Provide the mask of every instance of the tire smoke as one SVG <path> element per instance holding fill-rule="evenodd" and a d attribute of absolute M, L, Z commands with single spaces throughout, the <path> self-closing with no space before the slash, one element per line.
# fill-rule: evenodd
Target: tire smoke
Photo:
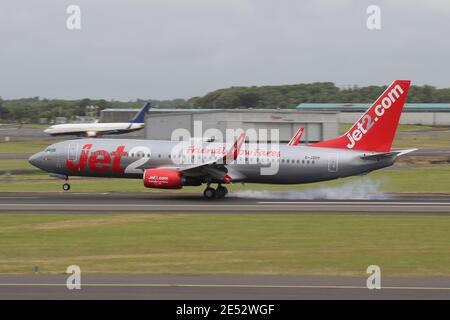
<path fill-rule="evenodd" d="M 368 178 L 364 178 L 334 187 L 322 187 L 314 189 L 299 191 L 294 190 L 277 192 L 276 191 L 260 190 L 248 190 L 230 193 L 230 196 L 238 198 L 259 199 L 292 200 L 364 200 L 384 200 L 389 198 L 390 196 L 381 190 L 381 180 L 374 181 Z"/>

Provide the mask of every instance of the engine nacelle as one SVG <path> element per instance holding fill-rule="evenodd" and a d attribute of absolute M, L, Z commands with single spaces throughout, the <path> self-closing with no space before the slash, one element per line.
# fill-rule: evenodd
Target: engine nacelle
<path fill-rule="evenodd" d="M 144 171 L 143 180 L 144 186 L 148 188 L 176 189 L 182 188 L 184 180 L 180 171 L 169 169 L 148 169 Z"/>
<path fill-rule="evenodd" d="M 82 133 L 82 136 L 87 137 L 97 137 L 101 136 L 101 132 L 95 131 L 86 131 L 86 133 L 85 131 L 83 135 Z"/>

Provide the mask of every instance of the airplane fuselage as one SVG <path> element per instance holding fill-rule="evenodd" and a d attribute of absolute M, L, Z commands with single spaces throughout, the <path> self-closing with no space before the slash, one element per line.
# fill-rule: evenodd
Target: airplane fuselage
<path fill-rule="evenodd" d="M 53 136 L 68 135 L 89 136 L 90 134 L 93 136 L 97 135 L 116 134 L 126 133 L 136 131 L 141 129 L 144 127 L 144 123 L 82 123 L 78 124 L 64 124 L 56 125 L 52 126 L 44 131 L 44 132 Z"/>
<path fill-rule="evenodd" d="M 81 139 L 62 142 L 51 145 L 44 151 L 36 154 L 29 160 L 32 164 L 48 172 L 65 176 L 78 176 L 132 178 L 142 178 L 144 170 L 155 168 L 175 168 L 179 165 L 194 165 L 220 158 L 229 146 L 222 143 L 204 143 L 199 146 L 188 142 L 149 140 L 112 139 Z M 293 147 L 285 145 L 261 145 L 245 143 L 242 147 L 236 160 L 227 165 L 228 172 L 235 182 L 290 184 L 309 183 L 362 174 L 392 165 L 394 161 L 393 157 L 375 160 L 367 160 L 360 158 L 373 153 L 367 152 L 327 148 L 319 148 L 303 146 Z M 202 183 L 215 181 L 201 181 Z"/>

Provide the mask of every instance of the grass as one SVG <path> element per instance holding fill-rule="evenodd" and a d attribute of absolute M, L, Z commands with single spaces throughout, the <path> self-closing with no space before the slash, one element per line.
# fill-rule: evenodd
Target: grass
<path fill-rule="evenodd" d="M 450 166 L 431 167 L 425 168 L 381 170 L 373 172 L 363 177 L 359 176 L 319 183 L 297 185 L 235 184 L 229 186 L 230 191 L 249 190 L 259 190 L 280 191 L 303 190 L 325 187 L 336 187 L 353 182 L 365 182 L 370 181 L 378 185 L 380 190 L 386 192 L 441 193 L 450 193 Z M 194 192 L 199 193 L 203 192 L 204 186 L 200 187 L 187 187 L 180 190 L 168 190 L 148 189 L 144 187 L 140 179 L 120 179 L 98 178 L 85 179 L 86 178 L 71 178 L 72 192 L 165 192 Z M 31 174 L 29 175 L 16 175 L 9 178 L 4 177 L 0 179 L 0 192 L 54 192 L 61 191 L 62 180 L 51 178 L 44 174 Z"/>
<path fill-rule="evenodd" d="M 445 131 L 441 131 L 431 132 L 426 134 L 422 133 L 411 133 L 403 132 L 398 133 L 394 141 L 393 147 L 396 148 L 450 148 L 450 129 Z"/>
<path fill-rule="evenodd" d="M 24 160 L 0 160 L 0 171 L 13 170 L 29 170 L 34 169 L 38 170 L 37 168 L 31 165 L 28 161 L 29 160 L 22 159 Z"/>
<path fill-rule="evenodd" d="M 394 141 L 393 148 L 450 148 L 450 130 L 432 130 L 437 128 L 417 125 L 400 125 L 399 130 Z M 32 154 L 43 150 L 50 145 L 57 142 L 53 140 L 38 140 L 34 141 L 15 141 L 6 143 L 2 141 L 0 143 L 0 153 L 19 153 Z M 349 125 L 345 124 L 340 124 L 340 132 L 343 133 L 348 129 Z M 418 130 L 429 130 L 431 131 L 425 134 L 421 132 L 414 133 Z"/>
<path fill-rule="evenodd" d="M 38 152 L 43 150 L 50 145 L 57 142 L 53 140 L 38 140 L 34 141 L 22 141 L 6 142 L 0 141 L 0 153 L 24 153 L 29 154 Z"/>
<path fill-rule="evenodd" d="M 450 276 L 450 217 L 424 216 L 335 216 L 255 215 L 235 214 L 231 215 L 159 214 L 115 214 L 97 215 L 96 214 L 5 214 L 0 216 L 0 273 L 32 273 L 34 266 L 39 265 L 43 273 L 64 273 L 68 265 L 77 264 L 87 273 L 218 274 L 356 276 L 367 276 L 365 269 L 372 264 L 379 265 L 384 276 Z M 428 168 L 380 170 L 363 177 L 355 177 L 321 183 L 301 185 L 286 185 L 238 184 L 230 186 L 230 191 L 247 190 L 268 190 L 272 191 L 303 190 L 324 187 L 336 187 L 349 182 L 370 180 L 379 183 L 381 190 L 387 192 L 430 192 L 450 193 L 450 166 L 437 166 Z M 144 188 L 141 180 L 119 179 L 91 179 L 73 178 L 71 192 L 181 192 L 149 189 Z M 61 191 L 62 180 L 50 178 L 45 173 L 0 177 L 0 192 L 49 191 Z M 429 130 L 424 126 L 401 126 L 394 147 L 450 147 L 449 130 L 425 134 L 413 133 L 417 130 Z M 54 141 L 29 141 L 23 142 L 0 143 L 0 153 L 32 153 L 41 151 Z M 0 170 L 32 169 L 26 160 L 0 160 Z M 188 187 L 180 191 L 201 193 L 204 187 Z"/>
<path fill-rule="evenodd" d="M 283 275 L 366 276 L 366 267 L 373 264 L 379 265 L 384 276 L 450 276 L 450 217 L 388 216 L 311 216 L 276 215 L 205 215 L 183 214 L 175 215 L 155 214 L 149 215 L 129 214 L 107 215 L 51 214 L 30 215 L 26 214 L 5 214 L 0 221 L 0 273 L 31 273 L 35 265 L 39 265 L 42 273 L 63 273 L 69 264 L 78 264 L 84 273 L 140 273 L 163 274 L 228 274 Z"/>
<path fill-rule="evenodd" d="M 393 147 L 396 148 L 450 148 L 450 130 L 443 130 L 438 127 L 419 125 L 405 125 L 399 124 Z M 351 124 L 339 124 L 339 131 L 341 134 L 345 132 L 350 128 Z M 426 133 L 414 131 L 422 131 L 424 130 L 430 131 Z"/>
<path fill-rule="evenodd" d="M 24 124 L 23 126 L 24 128 L 39 129 L 46 129 L 51 125 L 49 124 Z"/>
<path fill-rule="evenodd" d="M 394 142 L 394 147 L 417 147 L 421 148 L 442 147 L 450 147 L 450 130 L 442 130 L 437 127 L 418 125 L 399 125 L 396 139 Z M 16 141 L 5 143 L 7 142 L 0 141 L 0 153 L 25 153 L 29 154 L 41 151 L 45 149 L 48 145 L 58 142 L 53 140 L 36 140 L 34 141 Z M 340 124 L 339 129 L 340 133 L 346 132 L 350 126 L 350 124 Z M 416 134 L 413 132 L 422 130 L 429 130 L 430 132 L 425 134 L 420 132 Z M 34 125 L 26 125 L 29 127 Z"/>
<path fill-rule="evenodd" d="M 400 131 L 415 131 L 428 130 L 432 130 L 436 128 L 437 127 L 425 125 L 416 124 L 418 125 L 408 124 L 399 124 L 397 130 Z"/>

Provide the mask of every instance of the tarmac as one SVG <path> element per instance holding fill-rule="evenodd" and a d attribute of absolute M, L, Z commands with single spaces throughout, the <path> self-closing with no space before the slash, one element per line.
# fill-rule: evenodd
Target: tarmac
<path fill-rule="evenodd" d="M 81 275 L 81 289 L 68 290 L 66 283 L 69 275 L 0 275 L 0 299 L 38 299 L 42 300 L 55 299 L 107 299 L 190 300 L 290 300 L 313 299 L 350 300 L 369 299 L 373 300 L 384 299 L 392 300 L 401 299 L 435 299 L 446 300 L 450 299 L 450 278 L 381 278 L 381 289 L 368 289 L 366 284 L 367 278 L 341 277 L 303 277 L 281 276 L 226 276 L 222 275 L 200 276 L 170 275 Z"/>
<path fill-rule="evenodd" d="M 381 289 L 367 289 L 366 278 L 340 277 L 245 276 L 213 275 L 190 276 L 182 275 L 131 275 L 127 274 L 101 275 L 81 275 L 81 290 L 69 290 L 66 286 L 67 275 L 28 275 L 2 274 L 0 278 L 0 299 L 105 299 L 192 300 L 257 300 L 342 299 L 346 300 L 361 299 L 386 299 L 390 300 L 405 299 L 450 299 L 450 278 L 381 278 Z M 0 213 L 70 213 L 85 214 L 130 213 L 135 212 L 151 214 L 156 213 L 175 214 L 189 212 L 200 214 L 214 213 L 219 214 L 343 214 L 375 215 L 379 214 L 400 215 L 450 215 L 450 195 L 400 195 L 392 194 L 374 195 L 375 199 L 359 200 L 297 200 L 240 198 L 232 194 L 228 198 L 210 201 L 203 199 L 201 194 L 181 193 L 92 193 L 57 192 L 55 193 L 0 193 Z"/>
<path fill-rule="evenodd" d="M 292 199 L 292 194 L 279 192 L 273 192 L 276 196 L 272 199 L 265 197 L 256 199 L 241 193 L 231 194 L 223 199 L 207 200 L 200 194 L 183 192 L 179 193 L 160 193 L 156 192 L 126 193 L 78 193 L 70 192 L 34 193 L 30 192 L 22 193 L 10 192 L 0 193 L 0 213 L 96 213 L 100 214 L 115 213 L 173 213 L 186 212 L 202 214 L 209 214 L 213 213 L 222 214 L 228 213 L 251 214 L 279 214 L 283 213 L 292 214 L 348 214 L 375 215 L 379 214 L 402 215 L 450 215 L 450 195 L 417 195 L 375 194 L 372 199 L 336 200 Z M 286 200 L 282 199 L 285 194 Z"/>

